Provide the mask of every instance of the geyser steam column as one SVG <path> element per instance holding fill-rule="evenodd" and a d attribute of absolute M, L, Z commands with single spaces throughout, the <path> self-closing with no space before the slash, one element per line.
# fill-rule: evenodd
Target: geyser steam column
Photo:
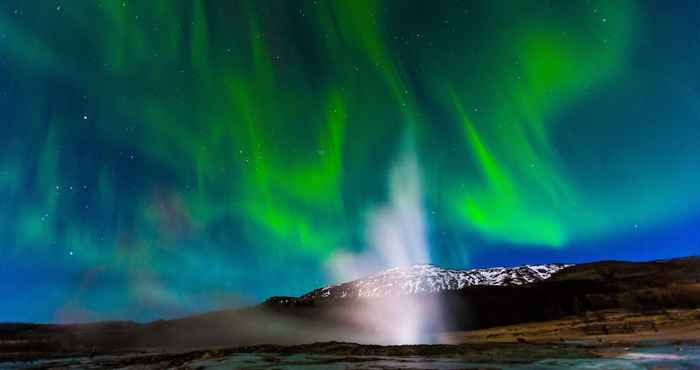
<path fill-rule="evenodd" d="M 389 267 L 402 266 L 419 263 L 425 263 L 429 262 L 428 244 L 426 236 L 426 223 L 423 210 L 421 185 L 418 161 L 413 149 L 409 148 L 402 153 L 399 159 L 390 172 L 389 179 L 390 198 L 389 204 L 373 210 L 369 213 L 366 238 L 378 254 L 379 260 Z"/>
<path fill-rule="evenodd" d="M 429 249 L 426 230 L 426 222 L 421 185 L 420 167 L 413 146 L 409 144 L 404 146 L 389 173 L 389 203 L 370 210 L 367 215 L 365 236 L 370 248 L 359 254 L 344 252 L 337 253 L 333 258 L 330 266 L 333 273 L 341 281 L 345 281 L 390 268 L 430 262 Z M 423 343 L 429 340 L 423 333 L 428 321 L 434 323 L 441 313 L 435 301 L 429 303 L 427 297 L 391 296 L 379 298 L 366 297 L 363 308 L 355 311 L 353 321 L 367 325 L 369 329 L 378 331 L 385 341 L 395 344 Z"/>

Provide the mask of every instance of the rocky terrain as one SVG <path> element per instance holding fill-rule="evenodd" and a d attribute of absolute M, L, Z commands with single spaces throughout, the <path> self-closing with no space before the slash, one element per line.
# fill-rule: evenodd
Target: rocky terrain
<path fill-rule="evenodd" d="M 444 344 L 387 346 L 337 342 L 321 342 L 290 346 L 266 345 L 176 351 L 154 348 L 123 352 L 91 353 L 81 352 L 57 354 L 50 356 L 16 358 L 6 362 L 0 359 L 0 369 L 95 369 L 110 368 L 133 369 L 206 369 L 210 368 L 243 369 L 367 369 L 491 369 L 515 370 L 550 369 L 700 369 L 700 343 L 698 336 L 700 310 L 675 310 L 655 315 L 632 314 L 620 311 L 611 311 L 583 317 L 570 317 L 552 322 L 532 323 L 467 332 L 444 333 Z M 600 330 L 603 326 L 608 326 L 610 331 Z"/>

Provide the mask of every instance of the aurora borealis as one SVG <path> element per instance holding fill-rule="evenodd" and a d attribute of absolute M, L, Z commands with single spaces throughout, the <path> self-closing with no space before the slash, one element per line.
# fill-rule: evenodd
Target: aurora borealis
<path fill-rule="evenodd" d="M 369 249 L 372 219 L 407 209 L 420 213 L 420 229 L 425 228 L 428 259 L 444 266 L 461 267 L 617 258 L 646 259 L 699 253 L 700 211 L 700 7 L 691 2 L 617 1 L 389 1 L 357 0 L 211 1 L 187 0 L 7 1 L 0 3 L 0 292 L 11 299 L 0 307 L 0 321 L 62 321 L 104 319 L 154 319 L 229 306 L 270 296 L 299 294 L 335 280 L 331 271 L 339 255 L 360 254 Z M 391 176 L 405 165 L 417 182 L 409 189 L 420 207 L 404 207 L 403 178 Z M 416 253 L 406 262 L 426 262 Z"/>

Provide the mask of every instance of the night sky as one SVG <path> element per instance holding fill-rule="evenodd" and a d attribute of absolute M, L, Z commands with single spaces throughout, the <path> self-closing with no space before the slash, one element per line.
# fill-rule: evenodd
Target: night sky
<path fill-rule="evenodd" d="M 455 268 L 611 259 L 647 260 L 700 253 L 700 8 L 696 1 L 480 1 L 262 0 L 246 1 L 148 0 L 4 0 L 0 7 L 0 321 L 60 322 L 105 319 L 150 320 L 257 302 L 271 295 L 297 295 L 344 277 L 402 264 L 428 262 Z"/>

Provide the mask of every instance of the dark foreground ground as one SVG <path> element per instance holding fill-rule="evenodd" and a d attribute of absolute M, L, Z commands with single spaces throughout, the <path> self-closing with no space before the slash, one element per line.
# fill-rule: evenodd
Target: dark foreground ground
<path fill-rule="evenodd" d="M 110 368 L 133 369 L 382 369 L 559 369 L 700 369 L 700 342 L 640 342 L 632 346 L 613 345 L 601 342 L 595 343 L 475 343 L 455 345 L 429 345 L 377 346 L 332 342 L 293 346 L 264 345 L 227 349 L 193 351 L 181 353 L 166 353 L 146 352 L 142 353 L 86 355 L 5 363 L 0 363 L 0 368 L 7 369 L 31 368 L 36 369 L 93 369 Z"/>
<path fill-rule="evenodd" d="M 449 359 L 480 363 L 499 361 L 521 363 L 526 363 L 548 358 L 580 358 L 599 357 L 594 346 L 564 344 L 544 345 L 512 343 L 491 343 L 456 345 L 428 345 L 378 346 L 333 342 L 324 342 L 305 345 L 289 346 L 263 345 L 227 349 L 203 350 L 180 353 L 136 353 L 115 355 L 106 354 L 90 358 L 84 354 L 44 361 L 17 363 L 38 368 L 53 368 L 65 366 L 128 367 L 148 366 L 154 368 L 197 368 L 199 363 L 213 364 L 236 357 L 249 360 L 249 366 L 260 365 L 274 366 L 291 365 L 289 362 L 303 363 L 307 365 L 331 365 L 341 363 L 359 365 L 390 359 L 400 364 L 405 364 L 417 357 L 428 363 L 440 359 Z"/>
<path fill-rule="evenodd" d="M 602 311 L 545 322 L 520 324 L 473 331 L 444 333 L 436 339 L 444 344 L 422 345 L 386 346 L 334 342 L 322 342 L 292 346 L 260 345 L 198 350 L 147 349 L 113 350 L 99 352 L 7 353 L 0 355 L 0 369 L 32 368 L 37 369 L 88 369 L 111 368 L 134 369 L 388 369 L 562 369 L 700 369 L 700 309 L 662 311 L 644 314 L 615 310 Z"/>

